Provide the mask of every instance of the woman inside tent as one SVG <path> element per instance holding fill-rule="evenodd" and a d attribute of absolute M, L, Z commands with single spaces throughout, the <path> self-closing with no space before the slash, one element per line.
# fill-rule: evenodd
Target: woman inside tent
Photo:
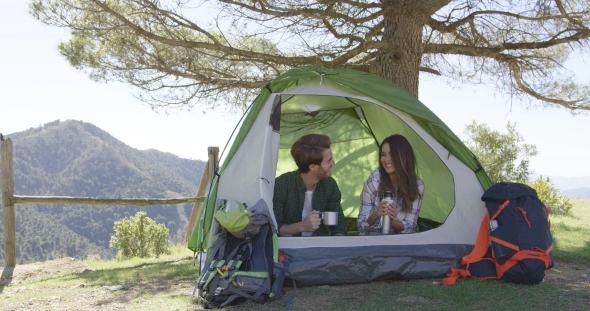
<path fill-rule="evenodd" d="M 361 235 L 375 235 L 381 233 L 381 216 L 386 216 L 390 218 L 391 222 L 390 231 L 383 234 L 412 233 L 416 227 L 424 190 L 424 182 L 416 175 L 415 166 L 415 157 L 411 145 L 403 135 L 393 135 L 386 138 L 382 143 L 380 149 L 380 167 L 373 171 L 365 183 L 361 196 L 361 206 L 358 217 L 357 223 Z M 382 200 L 386 191 L 392 191 L 394 204 Z"/>

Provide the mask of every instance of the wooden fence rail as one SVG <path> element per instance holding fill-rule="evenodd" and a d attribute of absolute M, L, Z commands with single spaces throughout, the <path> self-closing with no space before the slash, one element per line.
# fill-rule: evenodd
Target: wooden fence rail
<path fill-rule="evenodd" d="M 16 264 L 16 247 L 15 208 L 15 204 L 70 204 L 143 206 L 173 204 L 194 203 L 185 238 L 188 241 L 196 223 L 201 206 L 205 198 L 204 196 L 208 185 L 214 175 L 214 171 L 218 164 L 218 159 L 219 147 L 208 147 L 208 160 L 205 172 L 203 174 L 196 197 L 167 198 L 163 199 L 155 198 L 124 198 L 114 199 L 79 197 L 53 196 L 14 196 L 13 155 L 11 139 L 5 139 L 0 133 L 1 151 L 1 162 L 0 168 L 2 175 L 2 200 L 4 224 L 4 251 L 5 267 L 14 267 Z"/>
<path fill-rule="evenodd" d="M 176 198 L 156 199 L 134 198 L 106 199 L 100 198 L 78 197 L 52 196 L 18 196 L 14 195 L 10 201 L 14 204 L 78 204 L 101 205 L 122 205 L 143 206 L 167 204 L 195 203 L 204 201 L 204 197 L 189 198 L 187 197 Z"/>

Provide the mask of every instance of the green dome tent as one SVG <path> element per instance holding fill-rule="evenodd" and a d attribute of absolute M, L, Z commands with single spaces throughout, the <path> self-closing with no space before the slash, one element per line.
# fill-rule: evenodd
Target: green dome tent
<path fill-rule="evenodd" d="M 194 252 L 202 252 L 211 244 L 209 239 L 219 231 L 219 225 L 213 218 L 214 211 L 228 200 L 237 200 L 251 206 L 262 198 L 272 210 L 274 179 L 281 174 L 297 168 L 290 154 L 290 146 L 301 136 L 312 133 L 327 134 L 332 140 L 331 148 L 336 164 L 331 171 L 342 193 L 342 206 L 346 217 L 354 224 L 360 207 L 360 196 L 365 180 L 378 165 L 379 143 L 388 136 L 399 133 L 409 139 L 416 156 L 418 175 L 426 185 L 419 218 L 442 224 L 430 231 L 401 235 L 328 237 L 280 237 L 278 243 L 293 276 L 301 285 L 355 283 L 379 279 L 429 277 L 444 276 L 451 268 L 459 265 L 462 257 L 470 252 L 473 247 L 485 208 L 480 198 L 484 191 L 491 186 L 491 181 L 477 160 L 458 138 L 432 111 L 410 94 L 383 78 L 359 71 L 308 66 L 289 70 L 262 88 L 260 94 L 249 109 L 231 146 L 210 186 L 208 196 L 188 245 Z"/>

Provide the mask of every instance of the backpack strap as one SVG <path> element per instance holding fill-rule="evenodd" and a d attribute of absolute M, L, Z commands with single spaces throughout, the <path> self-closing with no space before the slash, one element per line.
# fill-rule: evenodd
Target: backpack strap
<path fill-rule="evenodd" d="M 221 259 L 223 257 L 227 240 L 221 237 L 217 239 L 223 239 L 216 244 L 211 252 L 211 258 L 216 258 L 207 266 L 207 270 L 203 271 L 197 281 L 193 290 L 192 296 L 194 297 L 195 293 L 198 288 L 201 289 L 205 288 L 215 275 L 217 273 L 216 268 L 221 268 L 225 260 Z"/>
<path fill-rule="evenodd" d="M 442 285 L 449 286 L 454 284 L 459 276 L 466 278 L 472 275 L 468 269 L 470 264 L 476 262 L 480 260 L 484 257 L 488 247 L 489 243 L 488 222 L 489 224 L 489 214 L 486 212 L 482 221 L 480 225 L 476 242 L 474 248 L 471 253 L 467 255 L 462 258 L 462 264 L 467 266 L 464 268 L 452 268 L 450 273 L 442 280 Z"/>
<path fill-rule="evenodd" d="M 266 287 L 270 287 L 270 276 L 265 279 L 265 280 L 263 284 L 254 295 L 250 295 L 242 291 L 235 287 L 230 287 L 226 289 L 236 294 L 229 297 L 226 301 L 221 304 L 220 305 L 221 309 L 227 305 L 237 298 L 242 297 L 258 302 L 264 302 L 264 298 L 260 296 L 263 294 L 265 286 Z"/>
<path fill-rule="evenodd" d="M 490 220 L 496 219 L 497 217 L 510 202 L 510 200 L 506 200 L 503 204 L 499 206 L 498 210 L 496 212 L 491 218 Z"/>
<path fill-rule="evenodd" d="M 442 284 L 448 286 L 455 284 L 459 276 L 464 277 L 471 277 L 480 279 L 497 278 L 498 277 L 495 271 L 495 260 L 485 257 L 488 251 L 491 239 L 494 239 L 489 234 L 489 230 L 488 225 L 491 219 L 495 219 L 510 202 L 509 200 L 506 200 L 498 209 L 491 218 L 487 210 L 481 222 L 474 248 L 471 253 L 462 258 L 462 264 L 466 266 L 463 268 L 452 268 L 450 273 L 443 279 Z"/>
<path fill-rule="evenodd" d="M 222 263 L 228 263 L 228 265 L 220 265 L 216 266 L 217 274 L 214 274 L 214 282 L 211 287 L 214 288 L 218 291 L 224 290 L 228 287 L 229 283 L 228 278 L 235 270 L 239 268 L 242 263 L 242 258 L 244 253 L 249 246 L 251 249 L 251 244 L 246 241 L 243 241 L 235 247 L 232 251 L 226 258 Z M 223 277 L 224 281 L 220 281 Z M 204 285 L 206 287 L 208 283 Z"/>
<path fill-rule="evenodd" d="M 218 274 L 219 274 L 223 275 L 223 271 L 222 273 L 220 269 L 222 267 L 225 262 L 225 260 L 221 259 L 223 260 L 216 260 L 208 267 L 207 271 L 203 274 L 203 278 L 199 280 L 195 289 L 198 287 L 198 288 L 203 289 L 207 287 L 211 281 L 215 279 L 217 277 L 218 279 Z M 193 293 L 194 295 L 194 290 Z"/>
<path fill-rule="evenodd" d="M 289 310 L 293 309 L 292 308 L 292 303 L 295 297 L 296 293 L 296 285 L 295 281 L 290 272 L 285 266 L 281 265 L 277 265 L 277 267 L 285 272 L 292 280 L 293 290 L 291 294 L 288 299 L 284 302 L 284 306 Z"/>
<path fill-rule="evenodd" d="M 498 276 L 499 280 L 504 274 L 507 271 L 519 262 L 525 259 L 532 259 L 541 260 L 545 264 L 546 270 L 551 264 L 551 260 L 548 254 L 549 254 L 550 250 L 546 251 L 541 249 L 537 250 L 526 250 L 518 251 L 515 255 L 508 259 L 505 263 L 501 265 L 497 264 Z"/>

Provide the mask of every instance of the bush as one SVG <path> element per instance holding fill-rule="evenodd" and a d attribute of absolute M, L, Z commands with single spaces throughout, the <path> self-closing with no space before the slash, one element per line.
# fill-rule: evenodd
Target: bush
<path fill-rule="evenodd" d="M 573 204 L 571 203 L 569 198 L 564 197 L 560 195 L 557 189 L 555 189 L 553 182 L 549 178 L 543 179 L 541 175 L 539 178 L 531 182 L 526 182 L 524 183 L 536 190 L 539 199 L 545 203 L 550 209 L 552 213 L 558 213 L 556 214 L 566 215 L 570 214 Z"/>
<path fill-rule="evenodd" d="M 109 245 L 117 250 L 119 257 L 127 258 L 136 257 L 147 257 L 151 255 L 157 257 L 161 254 L 166 254 L 170 253 L 168 242 L 168 238 L 169 230 L 162 224 L 158 224 L 153 220 L 149 218 L 145 212 L 139 212 L 134 216 L 129 218 L 125 218 L 115 222 L 114 225 L 115 236 L 112 236 Z"/>
<path fill-rule="evenodd" d="M 528 176 L 532 173 L 529 167 L 530 162 L 530 158 L 538 154 L 536 146 L 524 143 L 524 138 L 516 131 L 516 124 L 507 123 L 507 133 L 504 134 L 489 128 L 485 123 L 479 124 L 474 121 L 469 125 L 467 125 L 464 133 L 468 136 L 464 139 L 464 143 L 477 158 L 483 167 L 493 183 L 504 182 L 524 182 L 528 180 Z"/>

